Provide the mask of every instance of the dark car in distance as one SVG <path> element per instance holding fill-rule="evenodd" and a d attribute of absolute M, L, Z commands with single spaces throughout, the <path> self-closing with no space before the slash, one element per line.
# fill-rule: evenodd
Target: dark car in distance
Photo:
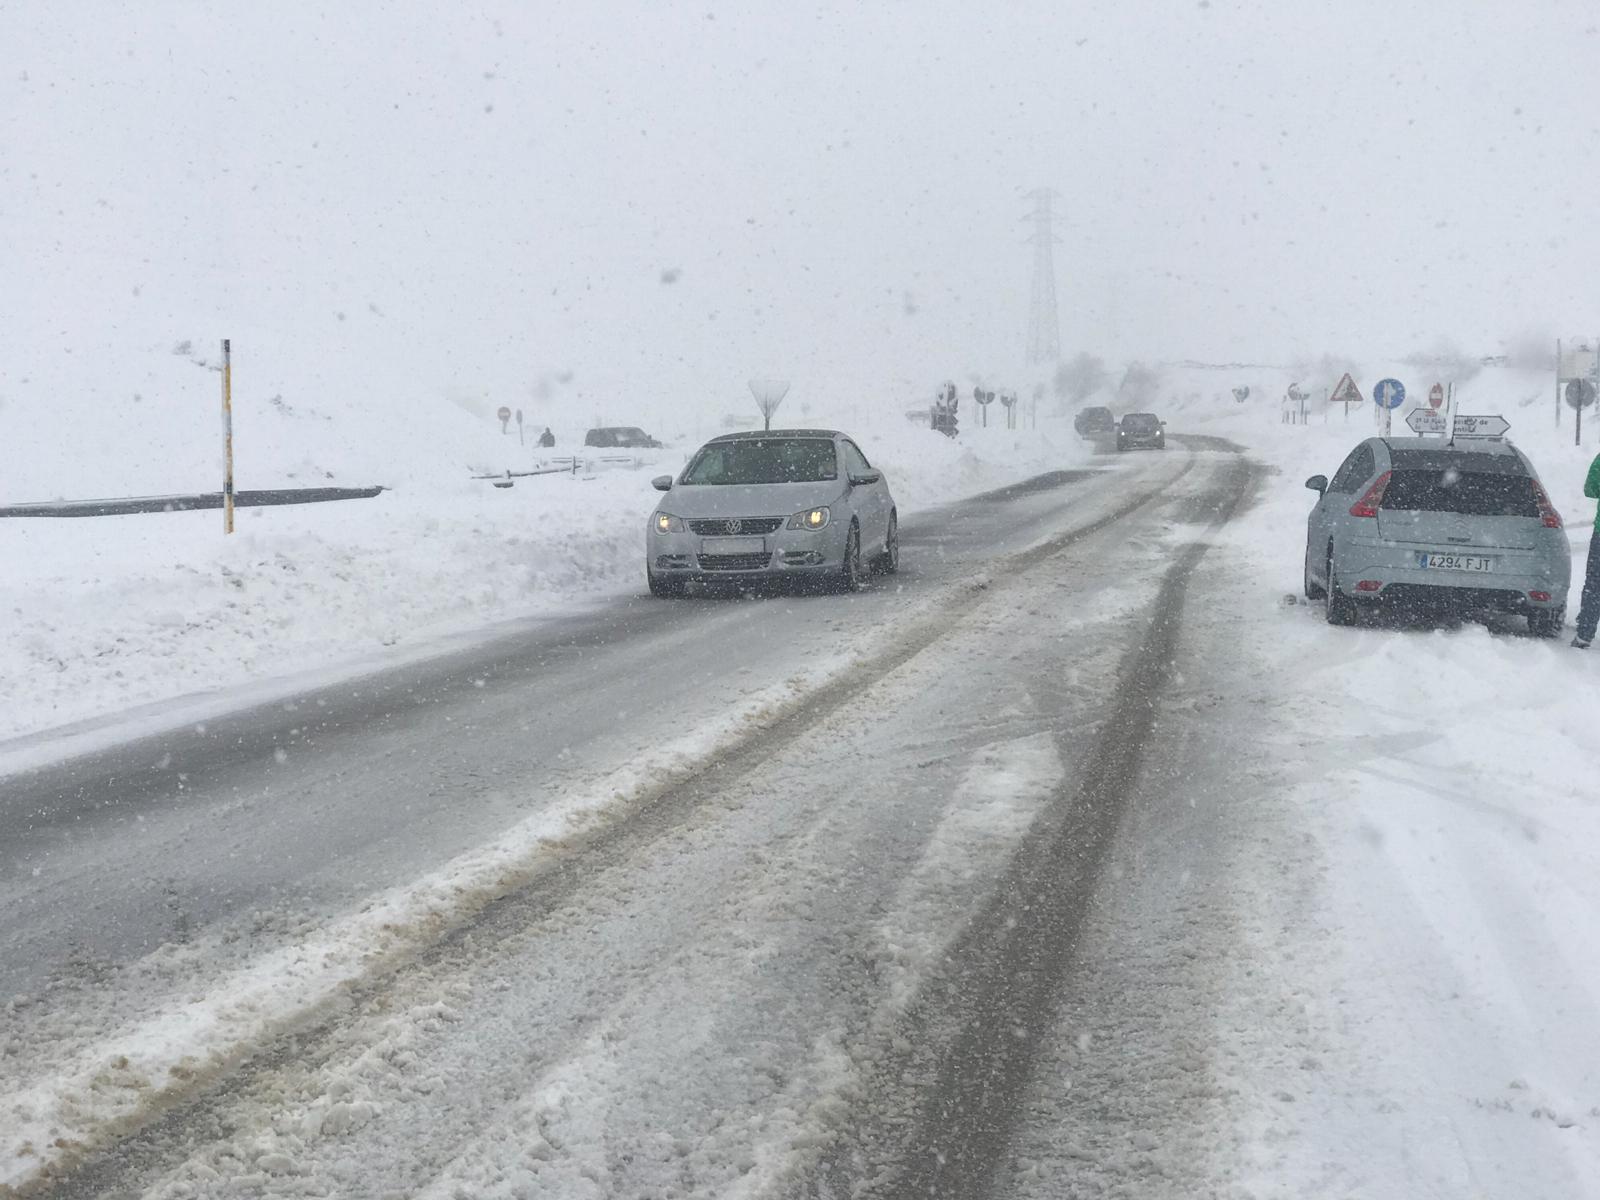
<path fill-rule="evenodd" d="M 595 427 L 586 432 L 584 443 L 586 447 L 599 448 L 655 449 L 662 448 L 663 443 L 647 434 L 639 427 Z"/>
<path fill-rule="evenodd" d="M 1102 406 L 1090 406 L 1081 410 L 1074 418 L 1074 429 L 1080 436 L 1089 437 L 1111 433 L 1116 426 L 1115 418 L 1109 408 Z"/>
<path fill-rule="evenodd" d="M 1152 413 L 1141 412 L 1125 414 L 1117 425 L 1117 447 L 1119 451 L 1142 447 L 1165 449 L 1165 423 Z"/>

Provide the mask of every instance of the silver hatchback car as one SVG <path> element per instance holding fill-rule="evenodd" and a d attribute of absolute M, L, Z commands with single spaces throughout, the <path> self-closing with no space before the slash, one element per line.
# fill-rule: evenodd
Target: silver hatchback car
<path fill-rule="evenodd" d="M 1473 614 L 1494 611 L 1524 614 L 1533 634 L 1554 638 L 1562 630 L 1570 582 L 1570 550 L 1561 520 L 1527 456 L 1509 443 L 1486 440 L 1447 442 L 1441 438 L 1370 438 L 1356 447 L 1331 479 L 1317 474 L 1305 482 L 1321 496 L 1309 516 L 1304 571 L 1306 597 L 1326 599 L 1329 624 L 1352 625 L 1364 605 L 1416 605 Z"/>
<path fill-rule="evenodd" d="M 898 515 L 887 482 L 849 436 L 828 429 L 733 433 L 715 438 L 699 449 L 678 477 L 661 476 L 651 482 L 667 495 L 650 518 L 646 533 L 646 570 L 650 591 L 657 596 L 680 596 L 689 582 L 750 582 L 768 578 L 803 580 L 853 591 L 863 582 L 868 564 L 886 573 L 899 569 Z"/>

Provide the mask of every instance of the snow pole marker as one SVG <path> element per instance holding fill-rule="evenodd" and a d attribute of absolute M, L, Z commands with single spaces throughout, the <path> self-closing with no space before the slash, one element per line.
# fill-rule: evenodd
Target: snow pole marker
<path fill-rule="evenodd" d="M 223 493 L 224 535 L 234 533 L 234 485 L 231 383 L 231 338 L 222 340 L 222 406 L 224 453 L 224 472 Z"/>

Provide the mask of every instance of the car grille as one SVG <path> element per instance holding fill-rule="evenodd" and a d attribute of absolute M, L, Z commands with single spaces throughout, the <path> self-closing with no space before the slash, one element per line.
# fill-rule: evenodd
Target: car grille
<path fill-rule="evenodd" d="M 770 565 L 771 555 L 766 553 L 725 555 L 705 554 L 698 555 L 699 568 L 705 571 L 749 571 L 766 569 Z"/>
<path fill-rule="evenodd" d="M 688 523 L 692 533 L 702 536 L 748 536 L 765 535 L 777 532 L 785 519 L 781 517 L 753 517 L 728 519 L 692 519 Z"/>

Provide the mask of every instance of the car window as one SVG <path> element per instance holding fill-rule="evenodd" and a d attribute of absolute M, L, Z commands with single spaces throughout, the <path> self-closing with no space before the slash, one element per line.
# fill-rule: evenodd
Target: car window
<path fill-rule="evenodd" d="M 1329 484 L 1328 491 L 1342 494 L 1351 493 L 1364 481 L 1372 475 L 1375 469 L 1375 454 L 1369 445 L 1363 444 L 1355 449 L 1340 467 Z"/>
<path fill-rule="evenodd" d="M 1388 511 L 1443 512 L 1474 516 L 1503 516 L 1536 518 L 1541 514 L 1533 479 L 1523 475 L 1462 470 L 1448 466 L 1443 469 L 1400 469 L 1392 471 L 1379 508 Z"/>
<path fill-rule="evenodd" d="M 851 473 L 864 473 L 872 470 L 870 464 L 856 445 L 848 440 L 841 443 L 844 455 L 847 470 Z"/>
<path fill-rule="evenodd" d="M 1124 428 L 1137 431 L 1148 431 L 1156 429 L 1159 424 L 1158 418 L 1152 414 L 1137 413 L 1125 415 L 1122 419 L 1122 424 Z"/>
<path fill-rule="evenodd" d="M 827 481 L 838 479 L 837 454 L 833 440 L 817 438 L 752 438 L 707 444 L 698 452 L 684 472 L 682 483 L 696 485 L 740 485 Z"/>

